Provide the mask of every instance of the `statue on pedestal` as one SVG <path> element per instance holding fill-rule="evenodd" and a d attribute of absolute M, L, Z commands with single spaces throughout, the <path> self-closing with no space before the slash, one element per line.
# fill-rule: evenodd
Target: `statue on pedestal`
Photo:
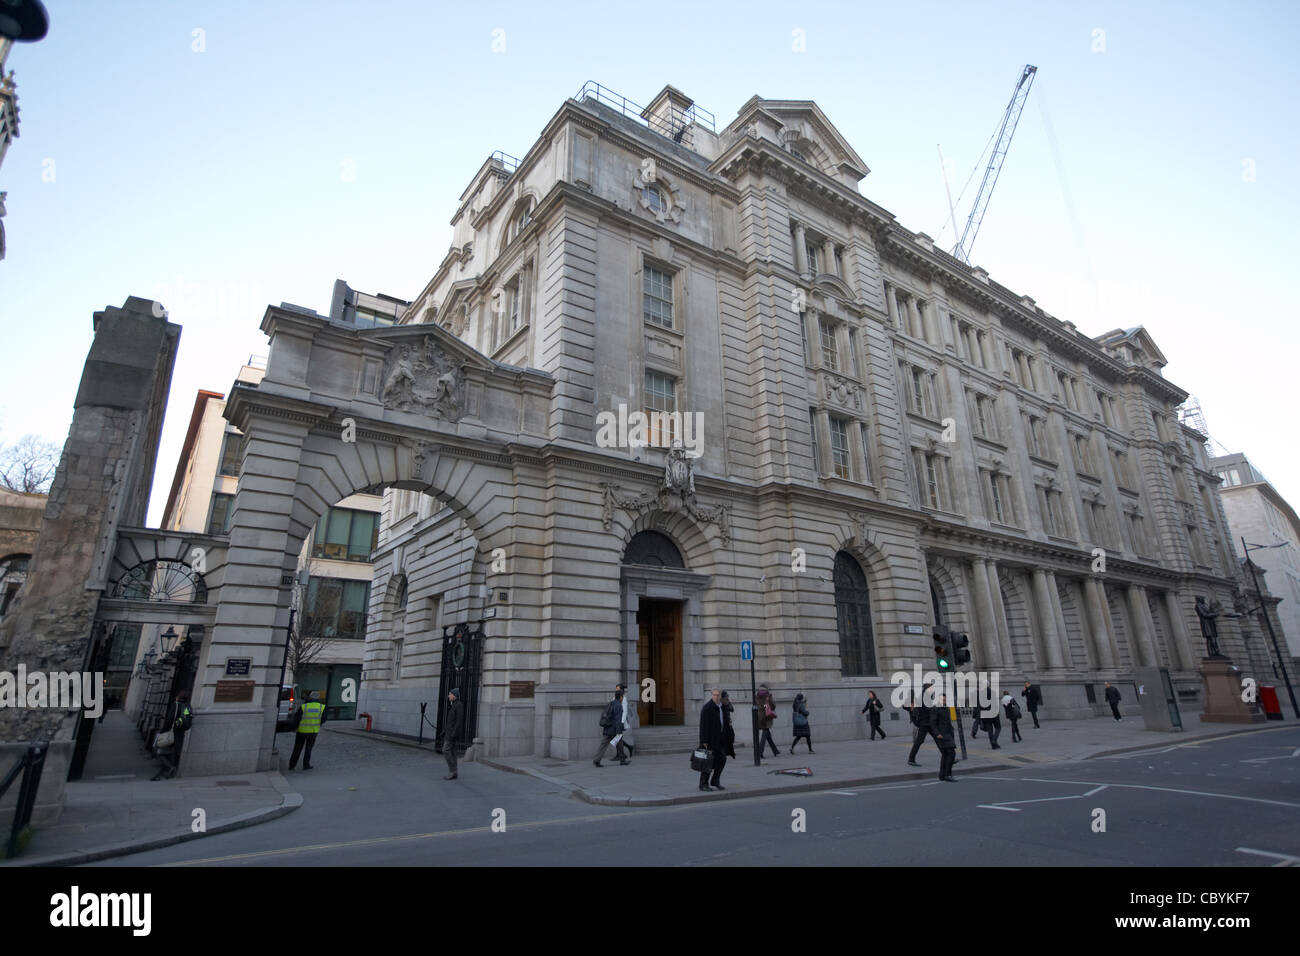
<path fill-rule="evenodd" d="M 1197 596 L 1195 603 L 1195 607 L 1200 623 L 1203 636 L 1206 642 L 1208 657 L 1213 658 L 1224 658 L 1218 643 L 1218 636 L 1216 618 L 1222 610 L 1222 603 L 1216 599 L 1208 605 L 1204 596 Z"/>

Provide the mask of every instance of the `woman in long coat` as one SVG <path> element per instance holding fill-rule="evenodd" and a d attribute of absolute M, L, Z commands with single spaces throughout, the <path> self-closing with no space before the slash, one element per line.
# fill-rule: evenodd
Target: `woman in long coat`
<path fill-rule="evenodd" d="M 882 740 L 887 738 L 881 726 L 881 713 L 883 709 L 883 704 L 873 691 L 869 691 L 867 700 L 861 712 L 867 714 L 870 723 L 871 731 L 870 739 L 874 740 L 878 732 Z"/>
<path fill-rule="evenodd" d="M 809 753 L 816 753 L 812 748 L 810 727 L 807 708 L 804 695 L 801 693 L 796 695 L 793 706 L 793 713 L 792 720 L 794 735 L 791 750 L 792 756 L 798 739 L 805 738 Z"/>

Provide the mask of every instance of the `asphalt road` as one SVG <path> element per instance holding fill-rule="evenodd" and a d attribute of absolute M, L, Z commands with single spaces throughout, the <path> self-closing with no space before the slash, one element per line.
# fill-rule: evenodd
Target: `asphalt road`
<path fill-rule="evenodd" d="M 318 746 L 314 770 L 290 777 L 306 798 L 303 808 L 272 823 L 97 864 L 238 866 L 473 865 L 514 866 L 549 865 L 824 865 L 1300 866 L 1300 728 L 1287 727 L 1204 742 L 1166 745 L 1141 753 L 966 776 L 951 784 L 931 781 L 643 809 L 594 807 L 533 778 L 462 763 L 460 780 L 446 783 L 441 758 L 372 740 L 331 734 Z"/>

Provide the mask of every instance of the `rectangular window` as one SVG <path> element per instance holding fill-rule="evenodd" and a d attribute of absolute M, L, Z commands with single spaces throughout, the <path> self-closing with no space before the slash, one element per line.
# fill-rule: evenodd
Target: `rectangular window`
<path fill-rule="evenodd" d="M 393 316 L 362 309 L 354 309 L 354 325 L 360 329 L 391 326 L 396 322 Z"/>
<path fill-rule="evenodd" d="M 805 246 L 808 268 L 813 275 L 819 274 L 824 271 L 822 267 L 820 252 L 820 248 L 815 242 L 810 239 L 806 239 Z"/>
<path fill-rule="evenodd" d="M 676 379 L 659 372 L 647 369 L 644 376 L 645 410 L 650 422 L 648 440 L 651 445 L 662 447 L 670 447 L 676 438 Z"/>
<path fill-rule="evenodd" d="M 219 475 L 230 476 L 237 476 L 239 472 L 241 444 L 243 436 L 237 432 L 227 431 L 223 437 L 219 470 Z"/>
<path fill-rule="evenodd" d="M 208 534 L 224 534 L 229 532 L 233 508 L 234 495 L 215 493 L 212 498 L 212 506 L 207 530 Z"/>
<path fill-rule="evenodd" d="M 302 626 L 304 635 L 312 634 L 331 639 L 361 640 L 365 638 L 366 617 L 370 588 L 369 582 L 312 577 L 309 581 L 304 609 Z"/>
<path fill-rule="evenodd" d="M 910 367 L 910 386 L 909 396 L 912 406 L 912 410 L 916 413 L 930 417 L 930 412 L 924 372 L 916 367 Z"/>
<path fill-rule="evenodd" d="M 652 266 L 645 266 L 643 273 L 643 315 L 645 321 L 667 328 L 673 328 L 673 289 L 672 274 Z"/>
<path fill-rule="evenodd" d="M 318 521 L 312 551 L 313 556 L 341 560 L 360 562 L 369 562 L 371 553 L 377 546 L 379 523 L 379 514 L 372 512 L 341 508 L 330 508 Z"/>
<path fill-rule="evenodd" d="M 932 508 L 941 509 L 941 500 L 939 478 L 935 454 L 923 454 L 924 469 L 923 490 L 924 501 Z"/>
<path fill-rule="evenodd" d="M 994 440 L 999 439 L 996 423 L 996 417 L 993 411 L 992 400 L 984 396 L 977 396 L 976 405 L 979 433 L 984 437 Z"/>
<path fill-rule="evenodd" d="M 1043 513 L 1045 530 L 1049 535 L 1064 536 L 1066 532 L 1061 506 L 1061 493 L 1055 490 L 1044 488 L 1039 490 L 1042 495 Z"/>
<path fill-rule="evenodd" d="M 1006 518 L 998 475 L 992 472 L 986 472 L 991 507 L 989 517 L 996 522 L 1006 524 Z"/>
<path fill-rule="evenodd" d="M 823 319 L 819 323 L 823 362 L 823 366 L 832 371 L 839 371 L 839 359 L 835 325 Z"/>
<path fill-rule="evenodd" d="M 851 469 L 847 423 L 842 419 L 835 417 L 830 417 L 829 421 L 832 459 L 832 471 L 838 477 L 846 479 L 851 478 Z"/>

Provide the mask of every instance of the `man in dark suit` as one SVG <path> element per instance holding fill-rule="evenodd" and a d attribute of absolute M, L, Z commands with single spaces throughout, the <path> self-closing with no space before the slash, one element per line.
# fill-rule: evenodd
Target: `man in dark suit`
<path fill-rule="evenodd" d="M 941 761 L 939 775 L 939 780 L 947 782 L 956 782 L 952 774 L 952 767 L 955 761 L 956 745 L 955 733 L 945 695 L 940 695 L 938 706 L 929 709 L 929 725 L 930 731 L 941 751 Z"/>
<path fill-rule="evenodd" d="M 1041 692 L 1037 686 L 1026 681 L 1021 696 L 1025 697 L 1026 701 L 1026 707 L 1033 719 L 1035 728 L 1040 728 L 1037 712 L 1042 700 Z"/>
<path fill-rule="evenodd" d="M 452 780 L 458 779 L 458 770 L 456 750 L 456 740 L 460 735 L 464 719 L 464 708 L 457 688 L 449 691 L 445 714 L 443 741 L 443 754 L 447 764 L 449 772 L 443 779 Z"/>
<path fill-rule="evenodd" d="M 726 751 L 727 731 L 730 726 L 730 718 L 721 700 L 721 690 L 716 688 L 711 691 L 711 699 L 705 703 L 700 715 L 700 746 L 708 749 L 713 757 L 712 779 L 707 771 L 701 771 L 699 789 L 703 791 L 714 789 L 726 790 L 720 783 L 721 774 L 726 762 Z"/>
<path fill-rule="evenodd" d="M 921 766 L 916 762 L 915 758 L 922 744 L 928 735 L 929 715 L 929 708 L 924 706 L 923 697 L 914 693 L 911 705 L 903 705 L 909 713 L 913 733 L 912 746 L 908 756 L 908 766 Z"/>

